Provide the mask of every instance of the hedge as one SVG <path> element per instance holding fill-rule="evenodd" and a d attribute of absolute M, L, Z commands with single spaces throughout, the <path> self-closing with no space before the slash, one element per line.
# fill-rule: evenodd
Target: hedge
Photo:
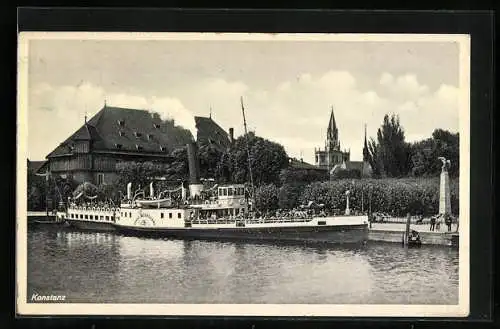
<path fill-rule="evenodd" d="M 350 190 L 350 209 L 365 210 L 369 207 L 371 194 L 371 211 L 380 212 L 395 216 L 404 216 L 408 213 L 415 215 L 430 215 L 437 214 L 439 210 L 439 177 L 434 178 L 374 179 L 351 180 L 347 179 L 334 181 L 312 183 L 306 186 L 298 201 L 304 204 L 311 201 L 323 203 L 330 209 L 346 209 L 346 190 Z M 450 179 L 450 185 L 452 214 L 458 215 L 459 202 L 458 179 Z"/>

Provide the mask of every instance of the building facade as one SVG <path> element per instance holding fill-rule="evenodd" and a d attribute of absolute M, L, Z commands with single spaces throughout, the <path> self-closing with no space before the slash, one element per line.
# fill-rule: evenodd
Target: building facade
<path fill-rule="evenodd" d="M 353 172 L 353 174 L 360 178 L 367 178 L 372 177 L 372 168 L 370 164 L 370 155 L 368 147 L 367 137 L 366 130 L 366 124 L 365 127 L 365 131 L 363 151 L 363 161 L 344 161 L 341 163 L 335 165 L 330 171 L 330 178 L 336 177 L 335 176 L 338 171 L 344 170 Z"/>
<path fill-rule="evenodd" d="M 340 141 L 338 135 L 338 128 L 337 128 L 333 110 L 332 108 L 326 136 L 325 145 L 323 149 L 319 148 L 315 149 L 315 165 L 321 168 L 327 169 L 329 171 L 333 169 L 336 165 L 341 164 L 350 160 L 350 152 L 346 150 L 342 151 L 340 147 Z"/>
<path fill-rule="evenodd" d="M 214 121 L 211 116 L 207 117 L 195 116 L 195 124 L 197 131 L 197 143 L 199 146 L 204 145 L 212 145 L 221 150 L 225 150 L 231 146 L 234 140 L 234 129 L 229 127 L 229 133 L 222 128 Z"/>
<path fill-rule="evenodd" d="M 113 107 L 105 106 L 93 117 L 87 121 L 72 135 L 53 150 L 47 157 L 49 169 L 52 175 L 56 175 L 66 178 L 71 178 L 78 182 L 89 182 L 99 185 L 105 183 L 113 183 L 117 180 L 116 164 L 123 161 L 135 161 L 142 162 L 149 161 L 167 163 L 172 160 L 171 153 L 174 149 L 181 147 L 194 140 L 190 131 L 175 125 L 173 120 L 162 120 L 158 114 L 142 110 Z"/>

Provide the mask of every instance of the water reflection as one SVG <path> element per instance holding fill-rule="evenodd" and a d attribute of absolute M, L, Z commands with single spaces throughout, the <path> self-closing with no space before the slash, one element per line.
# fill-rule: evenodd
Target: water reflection
<path fill-rule="evenodd" d="M 372 244 L 354 247 L 329 247 L 160 239 L 132 237 L 106 233 L 77 232 L 69 230 L 33 229 L 28 232 L 28 291 L 52 294 L 64 294 L 70 302 L 161 303 L 350 303 L 415 303 L 456 304 L 458 300 L 458 251 L 446 248 L 433 248 L 405 249 L 397 244 Z"/>

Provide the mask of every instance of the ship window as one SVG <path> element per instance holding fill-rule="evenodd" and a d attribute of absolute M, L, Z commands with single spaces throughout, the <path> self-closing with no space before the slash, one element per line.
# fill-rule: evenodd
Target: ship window
<path fill-rule="evenodd" d="M 228 196 L 232 196 L 233 194 L 233 188 L 228 188 Z"/>
<path fill-rule="evenodd" d="M 105 220 L 109 220 L 109 216 L 105 216 Z"/>
<path fill-rule="evenodd" d="M 172 213 L 169 213 L 169 217 L 171 220 L 172 216 Z"/>
<path fill-rule="evenodd" d="M 180 212 L 179 214 L 178 212 L 178 218 L 180 219 L 182 217 Z"/>
<path fill-rule="evenodd" d="M 161 217 L 163 220 L 164 216 L 164 213 L 161 213 Z"/>

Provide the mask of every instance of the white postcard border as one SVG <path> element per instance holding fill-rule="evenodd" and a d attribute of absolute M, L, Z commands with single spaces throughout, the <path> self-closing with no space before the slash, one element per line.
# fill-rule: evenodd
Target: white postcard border
<path fill-rule="evenodd" d="M 192 33 L 86 32 L 20 32 L 18 36 L 18 98 L 17 121 L 17 167 L 16 210 L 16 314 L 24 315 L 119 315 L 226 316 L 299 316 L 386 317 L 463 317 L 469 315 L 470 279 L 469 250 L 470 138 L 470 36 L 454 34 L 311 34 L 215 33 Z M 169 40 L 282 41 L 383 42 L 455 42 L 459 44 L 460 54 L 460 104 L 459 109 L 460 145 L 460 192 L 459 301 L 458 305 L 360 305 L 348 304 L 344 305 L 314 304 L 88 304 L 66 303 L 27 303 L 27 200 L 26 196 L 27 176 L 26 160 L 28 127 L 27 116 L 29 104 L 28 93 L 28 57 L 30 40 L 49 40 L 47 39 L 116 40 Z"/>

